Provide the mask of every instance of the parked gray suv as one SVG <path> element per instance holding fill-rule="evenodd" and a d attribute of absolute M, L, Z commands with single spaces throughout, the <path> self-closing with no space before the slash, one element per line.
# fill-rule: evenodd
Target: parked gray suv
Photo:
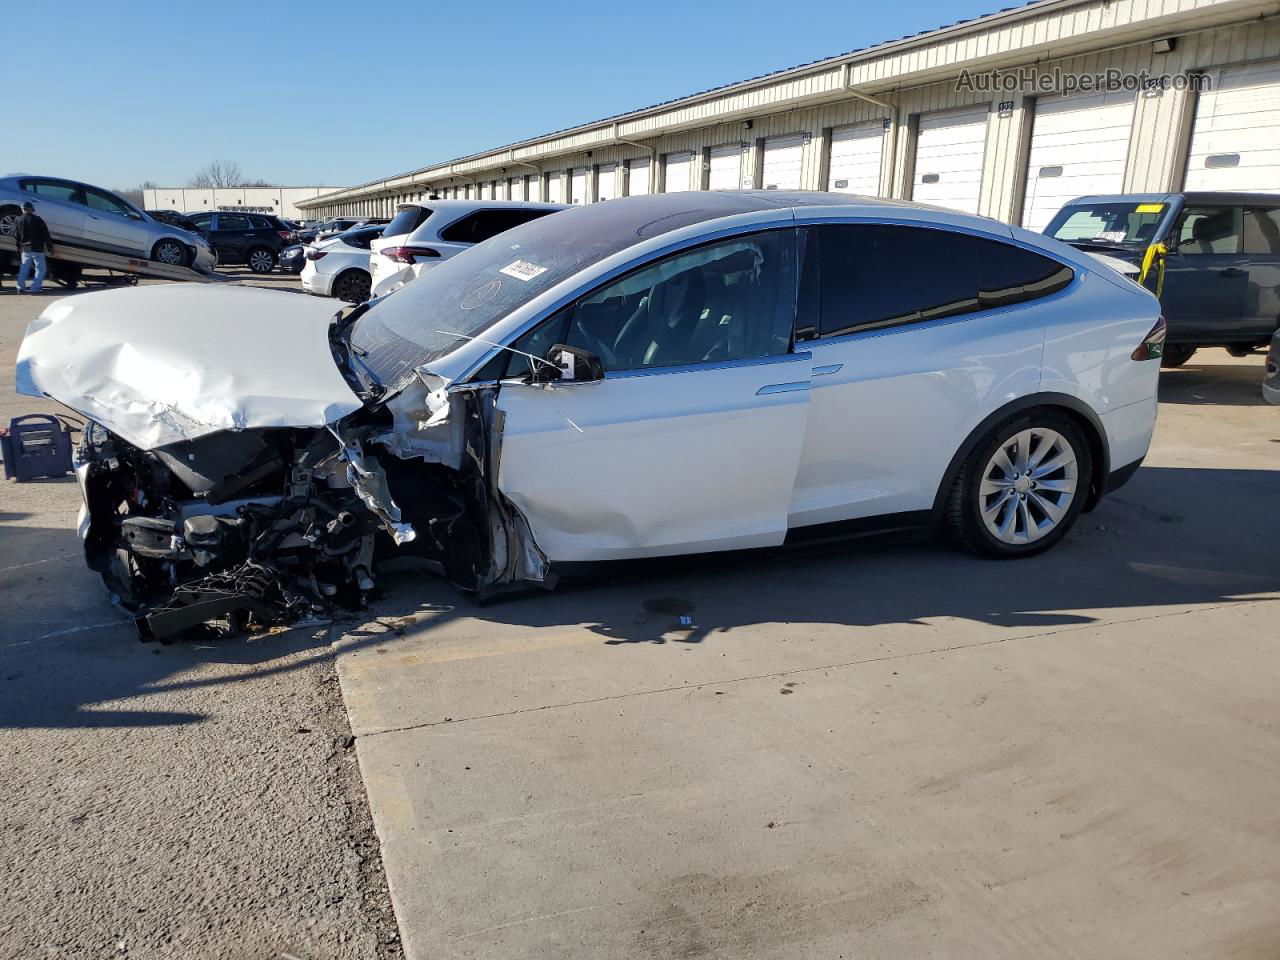
<path fill-rule="evenodd" d="M 1238 357 L 1268 345 L 1280 322 L 1280 194 L 1188 192 L 1165 194 L 1134 194 L 1080 197 L 1064 206 L 1048 224 L 1044 233 L 1084 250 L 1139 263 L 1151 243 L 1162 242 L 1168 251 L 1160 301 L 1168 326 L 1163 366 L 1179 366 L 1187 362 L 1199 346 L 1222 346 Z M 1154 290 L 1157 279 L 1153 270 L 1146 283 Z"/>
<path fill-rule="evenodd" d="M 204 238 L 153 218 L 110 191 L 77 181 L 36 175 L 21 175 L 0 178 L 0 235 L 13 236 L 23 201 L 32 201 L 37 214 L 44 219 L 56 244 L 149 259 L 161 263 L 211 270 L 215 263 L 214 253 Z"/>

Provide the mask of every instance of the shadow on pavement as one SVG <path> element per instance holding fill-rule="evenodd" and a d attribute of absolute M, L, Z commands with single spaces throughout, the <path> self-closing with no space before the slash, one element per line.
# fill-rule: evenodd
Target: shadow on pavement
<path fill-rule="evenodd" d="M 1224 364 L 1197 363 L 1195 357 L 1182 367 L 1162 371 L 1159 384 L 1159 401 L 1163 403 L 1202 405 L 1257 406 L 1265 404 L 1260 392 L 1265 370 L 1264 358 L 1260 355 L 1246 363 L 1228 365 Z"/>

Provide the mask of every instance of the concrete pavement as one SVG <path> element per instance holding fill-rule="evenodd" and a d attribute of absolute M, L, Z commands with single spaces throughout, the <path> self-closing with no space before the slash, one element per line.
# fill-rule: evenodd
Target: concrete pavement
<path fill-rule="evenodd" d="M 408 570 L 391 577 L 379 617 L 340 641 L 339 672 L 407 954 L 414 958 L 786 957 L 1273 956 L 1280 948 L 1280 804 L 1276 621 L 1280 411 L 1257 402 L 1261 362 L 1204 350 L 1188 368 L 1163 375 L 1161 423 L 1148 466 L 1049 555 L 1013 564 L 983 561 L 931 544 L 870 544 L 772 556 L 682 561 L 478 609 L 441 584 Z"/>

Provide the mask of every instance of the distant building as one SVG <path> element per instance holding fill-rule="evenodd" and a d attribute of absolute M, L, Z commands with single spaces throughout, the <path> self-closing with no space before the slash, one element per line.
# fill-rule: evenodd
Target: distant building
<path fill-rule="evenodd" d="M 340 188 L 329 186 L 293 186 L 246 187 L 220 188 L 164 187 L 143 189 L 143 207 L 149 210 L 173 210 L 183 213 L 193 213 L 218 210 L 270 213 L 290 219 L 301 219 L 304 213 L 296 207 L 297 203 Z"/>

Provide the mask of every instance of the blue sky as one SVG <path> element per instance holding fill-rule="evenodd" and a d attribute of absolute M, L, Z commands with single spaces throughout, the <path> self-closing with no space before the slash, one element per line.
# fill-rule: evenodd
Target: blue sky
<path fill-rule="evenodd" d="M 62 175 L 120 189 L 148 180 L 179 186 L 211 159 L 236 161 L 246 176 L 291 184 L 349 184 L 414 168 L 989 12 L 1002 4 L 977 0 L 917 0 L 911 3 L 825 3 L 808 0 L 702 0 L 665 4 L 528 2 L 451 4 L 302 0 L 161 4 L 99 0 L 58 0 L 56 17 L 44 3 L 2 0 L 7 105 L 0 144 L 0 175 L 17 170 Z M 594 10 L 622 11 L 616 18 Z"/>

